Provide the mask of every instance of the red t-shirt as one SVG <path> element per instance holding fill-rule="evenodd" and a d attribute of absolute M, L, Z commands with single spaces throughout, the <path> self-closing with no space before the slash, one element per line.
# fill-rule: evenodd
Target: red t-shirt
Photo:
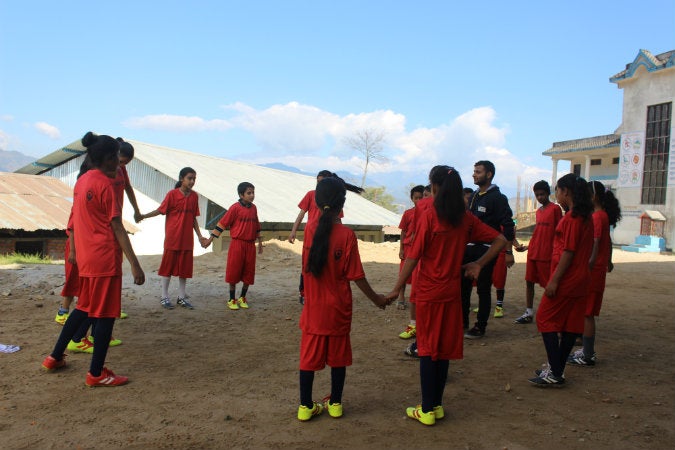
<path fill-rule="evenodd" d="M 240 202 L 236 202 L 228 209 L 226 213 L 217 224 L 217 228 L 223 230 L 229 228 L 231 238 L 247 241 L 253 241 L 260 235 L 260 224 L 258 218 L 256 206 L 254 204 L 244 205 Z"/>
<path fill-rule="evenodd" d="M 76 258 L 80 276 L 85 277 L 105 277 L 122 275 L 122 251 L 115 237 L 111 224 L 113 218 L 121 216 L 121 210 L 116 198 L 114 187 L 111 179 L 98 169 L 92 169 L 80 177 L 75 184 L 73 198 L 73 215 L 72 228 L 75 233 Z"/>
<path fill-rule="evenodd" d="M 299 202 L 298 207 L 302 210 L 308 212 L 307 224 L 318 220 L 321 214 L 321 212 L 318 208 L 316 204 L 315 197 L 315 191 L 313 190 L 307 192 L 301 201 Z"/>
<path fill-rule="evenodd" d="M 303 266 L 305 301 L 300 320 L 300 328 L 307 333 L 321 335 L 344 335 L 349 334 L 351 328 L 352 312 L 352 295 L 350 281 L 364 279 L 365 275 L 360 258 L 356 236 L 352 230 L 341 224 L 334 224 L 330 235 L 328 256 L 326 265 L 318 278 L 305 270 L 317 223 L 310 223 L 305 230 L 305 239 L 303 243 Z"/>
<path fill-rule="evenodd" d="M 180 188 L 175 188 L 168 192 L 158 209 L 160 213 L 166 215 L 164 250 L 192 250 L 194 246 L 194 240 L 192 235 L 195 218 L 200 215 L 198 203 L 198 194 L 194 191 L 190 191 L 189 195 L 184 195 Z"/>
<path fill-rule="evenodd" d="M 593 223 L 590 217 L 586 220 L 579 216 L 573 218 L 571 212 L 564 215 L 556 228 L 551 263 L 551 277 L 559 264 L 563 251 L 574 251 L 573 261 L 561 278 L 555 297 L 575 297 L 587 295 L 590 279 L 590 272 L 588 264 L 592 250 L 593 240 Z"/>
<path fill-rule="evenodd" d="M 598 252 L 595 264 L 593 268 L 595 270 L 607 270 L 609 261 L 610 248 L 611 244 L 610 235 L 609 220 L 607 214 L 604 210 L 599 210 L 594 212 L 592 216 L 594 233 L 594 239 L 599 239 Z"/>
<path fill-rule="evenodd" d="M 124 194 L 126 186 L 130 185 L 130 181 L 125 166 L 119 165 L 115 179 L 113 181 L 113 186 L 115 191 L 117 202 L 118 200 L 121 210 L 123 207 Z"/>
<path fill-rule="evenodd" d="M 534 231 L 528 247 L 528 252 L 527 259 L 541 261 L 551 261 L 553 242 L 556 228 L 562 217 L 562 211 L 559 205 L 549 201 L 548 204 L 539 208 L 536 212 L 536 223 Z"/>
<path fill-rule="evenodd" d="M 414 225 L 415 209 L 414 207 L 404 211 L 398 227 L 405 233 L 403 244 L 404 246 L 408 246 L 412 243 L 412 239 L 414 235 Z"/>
<path fill-rule="evenodd" d="M 416 224 L 414 241 L 409 252 L 409 258 L 418 260 L 417 270 L 413 273 L 413 285 L 415 289 L 415 301 L 446 302 L 461 299 L 461 284 L 462 272 L 461 267 L 467 243 L 472 242 L 490 242 L 499 236 L 498 232 L 467 211 L 459 227 L 454 227 L 444 222 L 440 221 L 435 208 L 431 207 L 425 209 L 418 219 Z"/>

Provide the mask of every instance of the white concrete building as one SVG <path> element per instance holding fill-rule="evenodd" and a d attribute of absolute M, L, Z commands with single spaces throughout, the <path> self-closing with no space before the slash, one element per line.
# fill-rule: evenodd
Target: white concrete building
<path fill-rule="evenodd" d="M 609 80 L 623 90 L 623 105 L 622 122 L 614 134 L 557 142 L 542 154 L 552 157 L 552 186 L 557 181 L 560 161 L 569 161 L 569 171 L 590 180 L 599 180 L 614 191 L 621 204 L 623 219 L 613 233 L 613 241 L 618 244 L 632 244 L 641 232 L 641 217 L 648 211 L 656 211 L 667 219 L 662 233 L 668 249 L 672 249 L 675 242 L 675 132 L 672 109 L 675 102 L 675 51 L 666 52 L 655 56 L 647 50 L 640 50 L 634 60 Z"/>

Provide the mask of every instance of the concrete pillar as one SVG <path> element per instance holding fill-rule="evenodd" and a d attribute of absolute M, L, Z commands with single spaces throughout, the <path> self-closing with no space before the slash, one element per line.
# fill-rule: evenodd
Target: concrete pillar
<path fill-rule="evenodd" d="M 557 182 L 557 175 L 558 161 L 556 158 L 552 158 L 552 172 L 551 189 L 553 190 Z"/>
<path fill-rule="evenodd" d="M 589 155 L 585 155 L 585 159 L 584 176 L 583 176 L 587 182 L 588 181 L 590 180 L 590 164 L 591 156 Z"/>

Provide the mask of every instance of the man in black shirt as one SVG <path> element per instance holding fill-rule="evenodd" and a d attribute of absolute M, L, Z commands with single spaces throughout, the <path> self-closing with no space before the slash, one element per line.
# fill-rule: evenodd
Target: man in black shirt
<path fill-rule="evenodd" d="M 495 165 L 489 161 L 477 161 L 474 166 L 473 179 L 478 188 L 473 194 L 469 202 L 469 210 L 483 222 L 503 234 L 507 240 L 505 261 L 508 269 L 515 263 L 512 251 L 512 243 L 515 237 L 515 228 L 510 207 L 506 196 L 501 193 L 498 187 L 492 183 L 495 173 Z M 463 320 L 466 338 L 476 339 L 484 336 L 491 308 L 492 275 L 496 258 L 483 267 L 476 282 L 479 301 L 477 320 L 473 328 L 469 329 L 469 322 L 470 302 L 473 280 L 468 278 L 462 277 L 462 298 Z M 489 243 L 481 242 L 472 242 L 467 245 L 464 258 L 464 263 L 474 261 L 480 258 L 489 249 Z"/>

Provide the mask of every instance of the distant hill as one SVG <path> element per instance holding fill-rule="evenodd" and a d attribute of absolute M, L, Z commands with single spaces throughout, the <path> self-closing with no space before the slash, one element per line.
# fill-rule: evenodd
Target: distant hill
<path fill-rule="evenodd" d="M 13 172 L 18 169 L 34 161 L 35 158 L 28 156 L 16 151 L 8 151 L 0 150 L 0 172 Z"/>

